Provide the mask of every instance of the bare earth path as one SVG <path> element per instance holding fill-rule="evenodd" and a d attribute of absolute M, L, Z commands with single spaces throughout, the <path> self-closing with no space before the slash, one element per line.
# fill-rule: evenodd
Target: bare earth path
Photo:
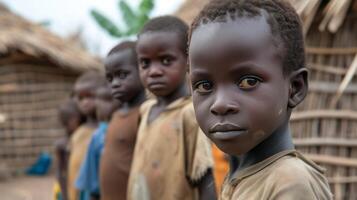
<path fill-rule="evenodd" d="M 24 176 L 26 177 L 13 178 L 9 180 L 0 182 L 0 199 L 3 200 L 52 200 L 52 190 L 55 179 L 56 178 L 52 175 L 48 176 L 38 177 L 34 177 Z"/>

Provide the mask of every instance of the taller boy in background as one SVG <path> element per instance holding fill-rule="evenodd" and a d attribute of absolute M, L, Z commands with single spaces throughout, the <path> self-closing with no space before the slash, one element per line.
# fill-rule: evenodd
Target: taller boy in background
<path fill-rule="evenodd" d="M 68 194 L 69 200 L 78 200 L 80 195 L 79 192 L 75 187 L 75 181 L 78 175 L 79 170 L 86 153 L 89 142 L 92 135 L 98 124 L 96 116 L 95 101 L 95 92 L 97 88 L 106 84 L 107 84 L 105 78 L 97 72 L 91 71 L 80 76 L 75 83 L 74 88 L 74 97 L 76 101 L 81 112 L 85 117 L 86 122 L 81 125 L 73 134 L 70 139 L 70 154 L 68 168 Z"/>
<path fill-rule="evenodd" d="M 200 13 L 192 24 L 189 51 L 191 69 L 190 73 L 193 91 L 193 101 L 197 120 L 203 131 L 220 149 L 229 154 L 239 156 L 239 164 L 236 169 L 232 169 L 224 184 L 221 200 L 238 200 L 255 199 L 259 200 L 332 199 L 328 184 L 321 168 L 294 150 L 289 128 L 289 119 L 292 111 L 304 98 L 307 92 L 307 71 L 305 67 L 304 46 L 300 20 L 293 8 L 289 4 L 276 0 L 213 0 Z"/>
<path fill-rule="evenodd" d="M 105 60 L 105 64 L 106 78 L 111 87 L 111 92 L 113 97 L 122 103 L 121 108 L 115 112 L 109 125 L 108 131 L 105 142 L 100 168 L 100 178 L 101 200 L 126 200 L 127 186 L 137 134 L 139 122 L 139 108 L 141 104 L 145 99 L 145 91 L 140 81 L 135 49 L 135 42 L 122 42 L 111 50 Z"/>
<path fill-rule="evenodd" d="M 140 74 L 143 84 L 157 99 L 149 100 L 141 106 L 141 119 L 128 188 L 128 200 L 191 200 L 200 198 L 206 200 L 215 199 L 214 182 L 211 169 L 213 164 L 210 145 L 202 133 L 199 133 L 199 128 L 195 120 L 191 100 L 187 86 L 185 77 L 187 69 L 187 36 L 188 26 L 183 22 L 175 17 L 165 16 L 150 20 L 143 28 L 139 34 L 136 50 L 138 55 Z"/>

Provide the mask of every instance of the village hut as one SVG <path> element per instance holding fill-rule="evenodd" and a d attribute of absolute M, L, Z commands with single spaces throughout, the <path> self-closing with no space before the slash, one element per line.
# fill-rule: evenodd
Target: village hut
<path fill-rule="evenodd" d="M 53 143 L 57 139 L 64 136 L 64 132 L 59 123 L 57 109 L 62 102 L 69 97 L 76 77 L 82 73 L 89 70 L 102 70 L 102 64 L 96 59 L 67 41 L 49 32 L 39 25 L 32 23 L 13 13 L 4 6 L 0 4 L 0 170 L 2 174 L 8 174 L 21 173 L 33 163 L 41 152 L 53 153 L 54 149 Z"/>
<path fill-rule="evenodd" d="M 290 0 L 302 19 L 306 42 L 307 66 L 310 71 L 309 84 L 309 93 L 306 99 L 294 112 L 291 119 L 291 126 L 295 144 L 297 149 L 305 153 L 305 155 L 327 169 L 326 174 L 336 199 L 357 199 L 357 74 L 357 0 Z M 208 0 L 187 0 L 185 4 L 178 10 L 177 15 L 190 23 L 193 18 Z"/>

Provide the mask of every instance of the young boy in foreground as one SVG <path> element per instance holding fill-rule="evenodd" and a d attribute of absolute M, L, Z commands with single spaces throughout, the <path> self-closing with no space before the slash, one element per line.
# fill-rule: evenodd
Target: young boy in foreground
<path fill-rule="evenodd" d="M 192 103 L 187 86 L 185 77 L 187 69 L 187 34 L 188 26 L 180 20 L 174 17 L 165 16 L 152 19 L 145 25 L 139 34 L 136 50 L 139 62 L 140 76 L 144 86 L 155 96 L 155 100 L 149 100 L 141 106 L 141 119 L 131 172 L 129 177 L 128 194 L 128 200 L 143 200 L 147 199 L 156 200 L 190 200 L 199 198 L 207 200 L 215 198 L 214 185 L 212 173 L 212 156 L 208 142 L 203 134 L 199 132 L 199 128 L 195 120 Z"/>
<path fill-rule="evenodd" d="M 110 85 L 113 98 L 119 100 L 122 104 L 119 110 L 115 112 L 109 125 L 100 166 L 100 178 L 101 200 L 126 200 L 128 179 L 131 167 L 133 154 L 136 140 L 139 122 L 139 108 L 141 104 L 145 99 L 145 90 L 140 81 L 139 72 L 135 49 L 135 42 L 122 42 L 114 47 L 108 54 L 105 60 L 105 64 L 106 78 Z"/>
<path fill-rule="evenodd" d="M 307 78 L 308 74 L 305 63 L 303 37 L 299 17 L 289 4 L 276 0 L 213 0 L 200 13 L 192 24 L 189 50 L 190 64 L 190 74 L 193 92 L 193 102 L 198 123 L 206 135 L 222 150 L 228 154 L 239 156 L 239 164 L 236 169 L 232 169 L 224 184 L 221 196 L 221 200 L 270 199 L 274 200 L 301 199 L 332 199 L 328 184 L 321 168 L 298 153 L 294 148 L 289 128 L 289 120 L 292 110 L 304 99 L 308 87 Z"/>

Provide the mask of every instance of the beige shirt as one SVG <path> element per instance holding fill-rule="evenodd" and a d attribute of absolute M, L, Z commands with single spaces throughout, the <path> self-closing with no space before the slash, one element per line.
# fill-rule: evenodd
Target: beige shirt
<path fill-rule="evenodd" d="M 200 130 L 196 122 L 193 109 L 191 98 L 181 98 L 170 104 L 155 120 L 148 124 L 148 116 L 152 106 L 156 104 L 155 100 L 149 100 L 142 105 L 141 112 L 142 116 L 139 128 L 129 180 L 128 191 L 128 200 L 189 200 L 196 199 L 198 195 L 197 187 L 193 187 L 190 182 L 198 182 L 213 164 L 212 153 L 210 148 L 210 144 L 207 139 Z"/>
<path fill-rule="evenodd" d="M 230 178 L 226 178 L 220 200 L 328 200 L 333 198 L 326 178 L 323 175 L 323 170 L 313 162 L 307 159 L 295 150 L 281 152 L 263 161 L 252 166 L 237 172 Z"/>
<path fill-rule="evenodd" d="M 79 192 L 75 187 L 75 182 L 77 178 L 80 168 L 86 154 L 88 147 L 92 134 L 95 130 L 95 128 L 86 126 L 87 125 L 82 125 L 77 129 L 71 137 L 70 140 L 70 154 L 68 166 L 68 196 L 69 200 L 77 200 L 79 196 Z"/>

